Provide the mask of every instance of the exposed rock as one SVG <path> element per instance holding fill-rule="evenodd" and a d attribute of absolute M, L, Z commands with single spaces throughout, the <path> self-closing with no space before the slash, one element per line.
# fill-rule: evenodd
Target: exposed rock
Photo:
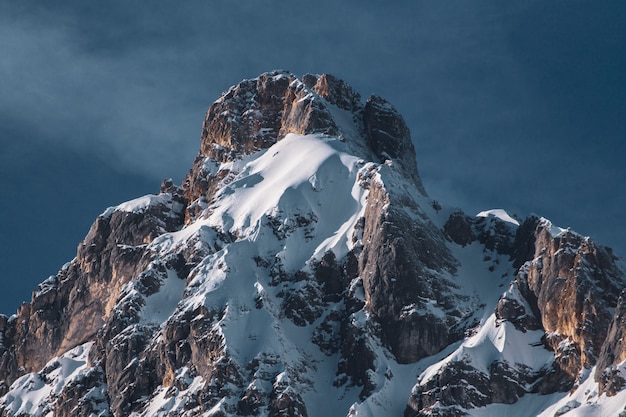
<path fill-rule="evenodd" d="M 620 295 L 616 309 L 598 359 L 595 378 L 599 381 L 601 392 L 605 392 L 609 395 L 613 395 L 625 387 L 625 376 L 620 369 L 616 365 L 621 364 L 626 358 L 626 342 L 624 338 L 626 335 L 626 289 Z"/>
<path fill-rule="evenodd" d="M 521 333 L 541 331 L 546 333 L 542 340 L 546 348 L 554 352 L 554 361 L 548 366 L 535 371 L 502 361 L 493 362 L 487 372 L 476 368 L 469 362 L 456 360 L 446 364 L 433 376 L 419 383 L 410 397 L 406 415 L 458 415 L 460 406 L 465 410 L 494 403 L 512 403 L 530 391 L 544 394 L 571 390 L 582 375 L 601 358 L 604 362 L 596 373 L 601 388 L 612 394 L 624 387 L 621 368 L 615 366 L 625 358 L 612 352 L 621 352 L 620 325 L 622 307 L 618 303 L 611 332 L 608 325 L 620 288 L 624 286 L 624 275 L 610 251 L 571 231 L 555 227 L 545 219 L 531 217 L 516 229 L 495 218 L 472 219 L 459 212 L 453 212 L 444 227 L 447 237 L 462 246 L 478 241 L 488 250 L 511 255 L 518 270 L 515 279 L 500 298 L 495 310 L 496 326 L 509 321 Z M 457 387 L 461 380 L 464 388 Z"/>
<path fill-rule="evenodd" d="M 561 371 L 570 376 L 572 383 L 582 368 L 589 368 L 596 364 L 603 344 L 606 338 L 618 297 L 625 284 L 623 274 L 616 265 L 614 257 L 604 248 L 596 245 L 588 239 L 570 231 L 557 228 L 544 219 L 531 218 L 521 228 L 522 232 L 531 229 L 530 225 L 534 224 L 535 251 L 532 260 L 525 264 L 520 273 L 533 295 L 529 303 L 535 302 L 540 313 L 542 325 L 548 335 L 547 342 L 556 355 L 556 361 Z M 520 243 L 516 243 L 517 248 L 525 246 L 523 242 L 530 240 L 526 236 L 518 235 Z"/>
<path fill-rule="evenodd" d="M 231 160 L 239 153 L 248 153 L 271 146 L 278 138 L 278 133 L 281 127 L 282 111 L 285 105 L 284 98 L 294 77 L 286 72 L 265 73 L 256 79 L 245 80 L 225 92 L 208 110 L 202 129 L 200 154 L 219 162 Z"/>
<path fill-rule="evenodd" d="M 339 311 L 335 310 L 330 312 L 315 330 L 313 335 L 312 342 L 318 346 L 322 352 L 329 356 L 339 352 L 341 345 L 341 340 L 339 336 L 340 335 L 341 325 L 345 316 L 345 311 Z"/>
<path fill-rule="evenodd" d="M 502 254 L 512 255 L 516 232 L 517 227 L 494 216 L 480 217 L 469 217 L 460 210 L 456 210 L 450 216 L 444 225 L 443 229 L 447 236 L 454 242 L 462 246 L 465 246 L 475 241 L 482 243 L 486 249 Z"/>
<path fill-rule="evenodd" d="M 289 133 L 305 134 L 312 133 L 338 134 L 337 128 L 324 100 L 343 108 L 359 108 L 360 104 L 360 96 L 352 91 L 346 83 L 328 75 L 317 76 L 309 75 L 304 77 L 305 82 L 298 81 L 291 73 L 283 71 L 276 71 L 263 74 L 256 79 L 243 81 L 226 92 L 209 108 L 202 129 L 202 143 L 199 156 L 195 160 L 193 168 L 184 182 L 186 191 L 185 196 L 192 202 L 202 197 L 209 201 L 219 182 L 227 176 L 228 172 L 212 172 L 210 161 L 224 162 L 234 160 L 240 156 L 269 147 Z"/>
<path fill-rule="evenodd" d="M 603 393 L 610 397 L 615 396 L 619 392 L 626 388 L 626 376 L 624 372 L 624 367 L 612 366 L 604 369 L 600 375 L 595 375 L 598 380 L 601 391 Z"/>
<path fill-rule="evenodd" d="M 426 196 L 426 192 L 419 177 L 415 160 L 415 151 L 408 128 L 402 117 L 390 103 L 378 96 L 369 96 L 363 111 L 363 120 L 367 144 L 377 157 L 382 161 L 389 159 L 397 161 L 415 182 L 420 192 Z"/>
<path fill-rule="evenodd" d="M 7 363 L 12 365 L 0 368 L 0 379 L 8 385 L 21 374 L 38 370 L 51 358 L 94 338 L 97 332 L 101 329 L 115 304 L 122 287 L 144 270 L 150 258 L 145 251 L 145 245 L 160 234 L 176 230 L 182 223 L 183 202 L 172 195 L 164 195 L 163 203 L 149 206 L 144 211 L 136 213 L 119 210 L 98 217 L 84 240 L 78 247 L 77 257 L 61 269 L 58 274 L 41 283 L 33 293 L 31 302 L 22 305 L 17 314 L 17 318 L 9 323 L 6 332 L 8 336 L 5 351 Z"/>
<path fill-rule="evenodd" d="M 447 236 L 454 242 L 461 246 L 465 246 L 471 243 L 477 239 L 473 229 L 474 220 L 461 211 L 457 210 L 452 213 L 444 225 L 443 229 Z"/>
<path fill-rule="evenodd" d="M 358 397 L 362 400 L 371 394 L 375 387 L 368 378 L 368 373 L 376 367 L 374 363 L 376 356 L 368 343 L 368 325 L 362 311 L 349 315 L 349 320 L 343 322 L 341 333 L 342 337 L 341 350 L 341 359 L 338 365 L 338 375 L 334 383 L 337 386 L 341 386 L 347 383 L 349 378 L 352 385 L 363 387 L 362 388 Z"/>
<path fill-rule="evenodd" d="M 499 320 L 511 322 L 517 330 L 524 332 L 531 330 L 538 330 L 542 329 L 541 323 L 538 319 L 537 308 L 533 308 L 523 294 L 527 292 L 520 289 L 520 286 L 524 287 L 526 283 L 525 277 L 518 277 L 511 285 L 508 291 L 503 294 L 499 300 L 495 311 L 496 317 Z"/>
<path fill-rule="evenodd" d="M 128 327 L 107 342 L 106 346 L 105 361 L 107 376 L 107 387 L 110 400 L 110 409 L 115 416 L 127 415 L 141 406 L 137 401 L 150 394 L 158 385 L 154 370 L 140 365 L 141 354 L 146 347 L 155 329 L 143 326 L 135 325 Z"/>
<path fill-rule="evenodd" d="M 470 409 L 484 406 L 494 403 L 500 403 L 511 404 L 527 393 L 529 388 L 543 376 L 521 366 L 514 367 L 506 362 L 496 361 L 491 363 L 486 374 L 465 361 L 453 361 L 443 366 L 434 377 L 416 386 L 410 396 L 405 416 L 412 416 L 433 415 L 449 417 L 466 414 L 458 409 Z"/>
<path fill-rule="evenodd" d="M 103 371 L 100 367 L 90 368 L 88 372 L 64 386 L 56 400 L 54 415 L 60 417 L 88 417 L 96 415 L 104 417 L 112 416 L 109 406 L 109 399 L 106 392 L 106 377 Z"/>
<path fill-rule="evenodd" d="M 275 71 L 263 74 L 254 80 L 245 80 L 228 90 L 209 108 L 203 125 L 200 152 L 191 171 L 183 182 L 186 198 L 191 202 L 188 220 L 195 217 L 212 197 L 219 183 L 228 177 L 229 172 L 223 170 L 215 171 L 214 161 L 221 162 L 234 160 L 243 155 L 269 147 L 289 133 L 303 134 L 320 133 L 331 135 L 346 134 L 351 141 L 360 142 L 360 138 L 354 136 L 352 132 L 340 132 L 328 105 L 334 105 L 343 110 L 352 112 L 353 121 L 365 135 L 365 144 L 358 144 L 365 151 L 370 148 L 381 162 L 390 159 L 395 160 L 415 183 L 422 194 L 426 194 L 418 174 L 415 159 L 415 152 L 408 129 L 402 117 L 391 104 L 379 97 L 373 96 L 363 105 L 359 94 L 353 91 L 347 83 L 331 75 L 305 75 L 301 81 L 286 71 Z"/>
<path fill-rule="evenodd" d="M 466 415 L 463 409 L 479 407 L 489 403 L 489 396 L 483 392 L 489 390 L 490 382 L 488 377 L 463 361 L 448 363 L 436 377 L 421 385 L 411 393 L 404 415 L 406 417 L 429 416 L 456 417 Z"/>
<path fill-rule="evenodd" d="M 331 104 L 336 106 L 341 109 L 357 113 L 363 108 L 361 101 L 361 97 L 358 93 L 353 91 L 351 87 L 344 81 L 329 74 L 316 75 L 306 74 L 301 78 L 304 85 L 325 99 Z"/>
<path fill-rule="evenodd" d="M 300 288 L 294 289 L 285 294 L 282 309 L 287 317 L 293 321 L 298 326 L 305 326 L 311 324 L 323 314 L 324 305 L 321 301 L 323 297 L 323 293 L 317 284 L 305 281 Z"/>
<path fill-rule="evenodd" d="M 437 352 L 450 343 L 456 337 L 449 332 L 459 317 L 436 317 L 425 312 L 425 300 L 435 300 L 442 310 L 452 309 L 454 297 L 450 290 L 453 284 L 444 280 L 440 274 L 432 271 L 454 271 L 455 262 L 445 245 L 445 237 L 434 225 L 424 218 L 419 207 L 407 205 L 407 200 L 400 200 L 404 196 L 391 194 L 380 184 L 372 183 L 364 217 L 363 241 L 367 243 L 359 256 L 359 268 L 365 292 L 366 309 L 374 315 L 381 325 L 382 331 L 381 338 L 401 363 L 410 363 Z M 408 209 L 412 211 L 413 217 L 407 214 Z"/>

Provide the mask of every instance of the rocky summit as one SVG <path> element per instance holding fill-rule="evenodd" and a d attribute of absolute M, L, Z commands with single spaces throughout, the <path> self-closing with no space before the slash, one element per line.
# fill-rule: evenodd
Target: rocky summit
<path fill-rule="evenodd" d="M 166 179 L 158 192 L 106 209 L 95 221 L 72 260 L 38 286 L 14 316 L 0 316 L 0 410 L 1 416 L 309 416 L 626 416 L 626 389 L 626 266 L 610 249 L 536 215 L 522 220 L 498 208 L 471 216 L 429 198 L 420 178 L 410 132 L 399 112 L 383 98 L 373 96 L 365 100 L 345 82 L 328 74 L 299 77 L 277 70 L 234 85 L 211 105 L 202 126 L 200 150 L 191 170 L 179 186 Z"/>

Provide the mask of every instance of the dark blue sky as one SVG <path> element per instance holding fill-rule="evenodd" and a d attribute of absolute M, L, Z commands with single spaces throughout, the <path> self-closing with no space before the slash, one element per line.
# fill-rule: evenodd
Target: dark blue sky
<path fill-rule="evenodd" d="M 71 1 L 60 4 L 4 2 L 0 5 L 0 162 L 2 189 L 0 204 L 0 313 L 11 314 L 22 301 L 29 300 L 31 289 L 71 259 L 94 218 L 108 206 L 158 190 L 161 179 L 169 176 L 180 182 L 198 151 L 202 119 L 207 108 L 229 85 L 269 70 L 283 67 L 297 74 L 330 72 L 346 80 L 365 96 L 373 92 L 390 100 L 406 118 L 416 146 L 418 167 L 428 192 L 442 202 L 462 207 L 469 215 L 488 208 L 503 208 L 523 216 L 533 212 L 594 238 L 626 256 L 624 237 L 626 210 L 626 2 L 533 1 L 521 2 L 323 1 L 310 3 L 205 1 L 167 2 L 114 1 L 105 3 Z"/>

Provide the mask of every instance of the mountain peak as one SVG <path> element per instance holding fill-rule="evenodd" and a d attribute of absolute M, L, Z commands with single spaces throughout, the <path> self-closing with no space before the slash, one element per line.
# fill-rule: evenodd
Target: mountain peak
<path fill-rule="evenodd" d="M 473 217 L 429 199 L 419 179 L 409 129 L 395 108 L 379 96 L 362 101 L 347 83 L 329 74 L 297 76 L 285 71 L 274 71 L 233 86 L 211 105 L 203 124 L 201 149 L 182 185 L 164 180 L 159 194 L 141 197 L 106 209 L 95 221 L 73 259 L 38 286 L 14 317 L 0 316 L 0 415 L 10 416 L 246 416 L 297 417 L 331 415 L 365 416 L 560 415 L 577 407 L 578 414 L 617 415 L 626 400 L 625 266 L 608 250 L 578 234 L 534 215 L 521 222 L 501 209 L 487 210 Z"/>
<path fill-rule="evenodd" d="M 353 91 L 352 87 L 342 80 L 330 74 L 315 75 L 313 74 L 306 74 L 301 78 L 305 86 L 326 100 L 331 104 L 336 106 L 341 109 L 349 111 L 356 111 L 362 109 L 363 105 L 361 101 L 361 95 Z"/>
<path fill-rule="evenodd" d="M 363 104 L 359 95 L 346 82 L 330 74 L 315 75 L 307 74 L 300 79 L 285 70 L 265 73 L 253 79 L 244 80 L 227 90 L 210 106 L 203 124 L 199 158 L 209 158 L 218 162 L 231 161 L 246 154 L 270 147 L 290 133 L 305 135 L 313 133 L 335 136 L 350 143 L 354 151 L 367 159 L 376 158 L 381 162 L 393 159 L 416 183 L 421 193 L 426 194 L 416 168 L 415 152 L 409 130 L 401 115 L 386 100 L 373 95 Z"/>

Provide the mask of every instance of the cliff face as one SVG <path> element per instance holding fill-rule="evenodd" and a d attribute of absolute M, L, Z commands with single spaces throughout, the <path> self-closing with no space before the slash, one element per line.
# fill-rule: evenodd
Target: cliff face
<path fill-rule="evenodd" d="M 588 239 L 570 231 L 561 229 L 544 220 L 530 219 L 525 226 L 530 228 L 534 225 L 534 233 L 535 249 L 533 259 L 526 262 L 521 268 L 515 283 L 530 304 L 536 304 L 548 346 L 555 352 L 555 367 L 566 381 L 567 389 L 583 369 L 589 369 L 597 363 L 604 342 L 617 304 L 619 294 L 624 286 L 623 272 L 618 269 L 615 262 L 616 258 L 603 247 L 599 247 Z"/>
<path fill-rule="evenodd" d="M 498 247 L 512 262 L 515 278 L 499 299 L 490 324 L 498 339 L 506 338 L 526 342 L 527 347 L 500 346 L 498 355 L 486 363 L 471 353 L 463 352 L 464 347 L 476 343 L 481 338 L 474 336 L 451 356 L 452 360 L 433 369 L 415 386 L 405 415 L 459 415 L 458 406 L 468 409 L 485 406 L 492 403 L 511 403 L 528 393 L 547 394 L 575 389 L 589 374 L 590 370 L 600 361 L 596 371 L 596 380 L 600 381 L 600 393 L 616 394 L 611 387 L 624 385 L 619 369 L 614 366 L 623 362 L 622 344 L 616 339 L 622 312 L 618 305 L 618 296 L 626 282 L 619 261 L 609 249 L 600 246 L 568 229 L 561 229 L 545 219 L 532 216 L 518 227 L 515 234 L 505 233 L 491 234 L 484 246 Z M 473 220 L 454 214 L 446 225 L 453 240 L 467 243 L 485 237 Z M 529 355 L 538 355 L 539 361 L 522 361 Z M 508 242 L 488 242 L 509 236 Z M 505 229 L 504 222 L 498 222 L 501 230 Z M 506 328 L 509 324 L 514 328 L 507 332 Z M 544 357 L 547 349 L 552 355 Z"/>
<path fill-rule="evenodd" d="M 205 202 L 210 200 L 218 184 L 229 171 L 221 169 L 217 175 L 207 175 L 206 159 L 216 162 L 226 162 L 235 160 L 243 155 L 269 148 L 288 134 L 319 134 L 337 136 L 350 141 L 366 159 L 382 161 L 392 156 L 410 176 L 421 193 L 425 192 L 417 171 L 414 149 L 406 123 L 390 104 L 380 97 L 371 96 L 364 105 L 360 96 L 345 82 L 327 74 L 319 76 L 308 74 L 299 79 L 287 72 L 274 72 L 263 74 L 254 80 L 245 80 L 225 92 L 208 110 L 202 128 L 200 151 L 192 169 L 184 182 L 185 194 L 189 202 Z M 351 126 L 342 130 L 337 125 L 343 123 Z M 188 210 L 193 215 L 197 210 Z"/>
<path fill-rule="evenodd" d="M 330 75 L 306 75 L 300 79 L 287 72 L 271 72 L 232 87 L 210 106 L 203 124 L 200 151 L 181 186 L 165 180 L 158 195 L 147 196 L 107 209 L 95 222 L 72 261 L 36 289 L 31 300 L 10 318 L 0 316 L 0 409 L 5 416 L 54 414 L 58 416 L 249 415 L 287 416 L 350 415 L 459 415 L 493 403 L 513 403 L 525 395 L 574 390 L 594 366 L 600 390 L 619 397 L 623 383 L 619 364 L 624 358 L 621 290 L 624 286 L 624 270 L 611 252 L 570 231 L 558 229 L 545 220 L 531 217 L 518 227 L 516 220 L 489 215 L 472 218 L 429 199 L 422 185 L 408 128 L 396 110 L 382 98 L 371 97 L 365 101 L 344 82 Z M 499 337 L 523 341 L 528 347 L 513 351 L 495 341 Z"/>
<path fill-rule="evenodd" d="M 52 357 L 60 355 L 73 348 L 94 339 L 109 317 L 123 286 L 140 274 L 145 268 L 148 262 L 145 245 L 160 234 L 178 229 L 182 223 L 182 211 L 184 207 L 178 196 L 165 194 L 155 199 L 155 204 L 138 213 L 117 211 L 98 217 L 83 242 L 79 245 L 76 258 L 62 267 L 59 273 L 43 282 L 34 290 L 31 303 L 24 303 L 15 316 L 4 320 L 2 363 L 7 365 L 0 367 L 0 379 L 4 381 L 1 388 L 5 393 L 9 384 L 22 374 L 40 370 Z"/>

